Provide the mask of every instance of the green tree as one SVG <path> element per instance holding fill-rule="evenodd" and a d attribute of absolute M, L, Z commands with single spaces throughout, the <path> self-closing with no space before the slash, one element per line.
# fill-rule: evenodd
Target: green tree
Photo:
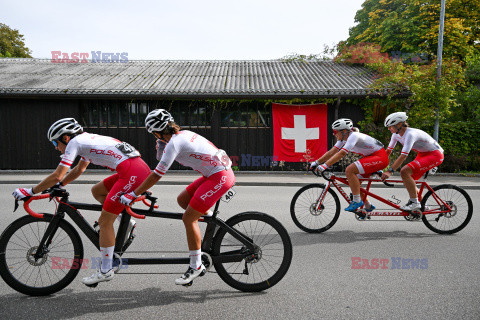
<path fill-rule="evenodd" d="M 25 46 L 24 37 L 18 30 L 12 29 L 8 26 L 0 22 L 0 57 L 12 57 L 27 58 L 31 58 L 31 50 Z"/>
<path fill-rule="evenodd" d="M 383 120 L 387 114 L 398 111 L 408 111 L 410 124 L 432 134 L 436 110 L 438 108 L 441 123 L 440 128 L 439 141 L 445 151 L 445 160 L 440 169 L 445 172 L 453 172 L 461 170 L 480 170 L 480 113 L 480 55 L 472 55 L 466 58 L 466 63 L 450 58 L 443 59 L 442 80 L 438 85 L 436 79 L 436 61 L 424 64 L 407 64 L 395 59 L 384 59 L 385 55 L 381 53 L 378 45 L 363 43 L 356 45 L 344 47 L 337 56 L 336 61 L 356 65 L 362 65 L 373 70 L 377 74 L 371 87 L 377 95 L 357 102 L 362 105 L 365 112 L 365 120 L 361 123 L 362 131 L 375 137 L 384 143 L 388 142 L 389 133 L 383 126 Z M 383 97 L 379 99 L 378 95 Z"/>
<path fill-rule="evenodd" d="M 380 45 L 382 52 L 427 53 L 432 57 L 436 55 L 438 40 L 438 33 L 440 14 L 440 0 L 366 0 L 362 5 L 362 9 L 357 12 L 355 18 L 356 25 L 350 29 L 349 37 L 346 41 L 345 45 L 352 45 L 364 42 L 374 43 Z M 480 52 L 480 0 L 446 0 L 446 11 L 444 37 L 444 57 L 454 57 L 464 60 L 467 56 Z"/>
<path fill-rule="evenodd" d="M 459 103 L 459 107 L 454 114 L 456 121 L 461 121 L 467 119 L 480 123 L 480 54 L 467 57 L 465 71 L 467 86 L 466 90 L 458 93 L 457 99 Z"/>

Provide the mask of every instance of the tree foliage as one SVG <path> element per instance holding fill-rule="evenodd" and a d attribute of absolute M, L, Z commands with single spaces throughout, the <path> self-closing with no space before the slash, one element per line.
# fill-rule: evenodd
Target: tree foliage
<path fill-rule="evenodd" d="M 382 48 L 378 45 L 366 43 L 359 43 L 349 47 L 344 50 L 340 51 L 334 59 L 335 62 L 339 62 L 354 65 L 370 66 L 384 63 L 389 62 L 389 58 L 388 54 L 379 52 Z"/>
<path fill-rule="evenodd" d="M 0 57 L 10 57 L 31 58 L 31 50 L 25 46 L 24 37 L 18 30 L 12 29 L 8 26 L 0 22 Z"/>
<path fill-rule="evenodd" d="M 447 58 L 443 61 L 441 82 L 436 82 L 436 63 L 432 62 L 424 64 L 406 63 L 396 59 L 385 59 L 385 54 L 380 53 L 380 46 L 373 44 L 364 43 L 342 48 L 337 57 L 336 61 L 357 65 L 362 65 L 375 71 L 376 77 L 371 86 L 374 91 L 380 98 L 374 96 L 359 102 L 363 107 L 365 114 L 365 120 L 361 123 L 362 131 L 375 137 L 387 144 L 390 133 L 383 127 L 383 121 L 386 115 L 398 111 L 407 111 L 410 124 L 432 134 L 435 117 L 438 111 L 441 123 L 440 128 L 439 142 L 446 151 L 446 158 L 443 170 L 451 172 L 461 170 L 480 170 L 480 152 L 478 147 L 480 134 L 480 55 L 472 55 L 467 58 L 466 64 L 452 58 Z M 373 58 L 364 58 L 365 54 L 370 54 Z"/>
<path fill-rule="evenodd" d="M 366 0 L 362 5 L 362 9 L 357 12 L 355 18 L 356 25 L 350 29 L 349 37 L 346 42 L 347 46 L 365 42 L 374 43 L 380 45 L 382 52 L 389 52 L 428 53 L 431 57 L 435 56 L 437 51 L 441 0 Z M 446 0 L 446 10 L 444 32 L 444 57 L 454 57 L 463 60 L 468 56 L 480 52 L 480 0 Z"/>
<path fill-rule="evenodd" d="M 465 72 L 467 85 L 466 89 L 458 94 L 458 103 L 463 107 L 455 113 L 455 121 L 461 121 L 465 119 L 469 119 L 478 123 L 480 123 L 480 54 L 475 55 L 467 57 Z"/>

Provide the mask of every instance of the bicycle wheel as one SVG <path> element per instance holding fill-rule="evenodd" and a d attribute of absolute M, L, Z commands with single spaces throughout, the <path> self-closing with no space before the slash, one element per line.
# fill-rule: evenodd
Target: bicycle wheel
<path fill-rule="evenodd" d="M 51 294 L 61 290 L 71 283 L 80 270 L 83 253 L 83 246 L 78 232 L 66 220 L 61 220 L 59 226 L 47 251 L 40 259 L 35 260 L 33 256 L 53 216 L 45 213 L 43 219 L 39 219 L 29 216 L 25 216 L 13 222 L 3 233 L 0 238 L 0 275 L 7 284 L 16 291 L 33 296 L 42 296 Z"/>
<path fill-rule="evenodd" d="M 292 245 L 288 233 L 281 223 L 274 218 L 266 214 L 258 212 L 245 212 L 236 215 L 226 221 L 227 224 L 252 240 L 259 250 L 239 262 L 223 263 L 214 263 L 215 270 L 224 282 L 236 289 L 247 292 L 258 292 L 269 288 L 275 285 L 284 277 L 288 270 L 291 263 L 292 255 Z M 213 241 L 213 256 L 219 256 L 226 252 L 239 251 L 245 252 L 247 248 L 230 234 L 225 231 L 227 230 L 222 228 L 217 231 Z"/>
<path fill-rule="evenodd" d="M 425 214 L 422 216 L 422 220 L 429 229 L 440 234 L 453 234 L 463 229 L 469 222 L 472 216 L 473 208 L 472 200 L 466 191 L 454 185 L 440 185 L 433 188 L 437 196 L 451 207 L 451 211 L 446 213 L 434 214 Z M 421 204 L 423 210 L 428 209 L 427 212 L 433 210 L 446 210 L 445 206 L 440 202 L 436 200 L 431 191 L 429 191 L 422 200 Z"/>
<path fill-rule="evenodd" d="M 305 186 L 298 190 L 291 201 L 290 210 L 291 216 L 295 224 L 302 230 L 311 233 L 320 233 L 329 229 L 335 224 L 339 217 L 340 213 L 340 205 L 339 198 L 333 190 L 329 188 L 318 210 L 317 211 L 319 197 L 320 197 L 325 187 L 325 184 L 311 184 Z"/>

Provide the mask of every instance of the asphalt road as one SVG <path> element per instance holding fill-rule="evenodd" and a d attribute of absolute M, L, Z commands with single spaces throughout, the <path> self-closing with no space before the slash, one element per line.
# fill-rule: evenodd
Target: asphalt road
<path fill-rule="evenodd" d="M 196 281 L 191 288 L 174 285 L 174 279 L 185 271 L 186 266 L 133 266 L 116 275 L 113 281 L 101 284 L 95 289 L 88 288 L 79 282 L 80 278 L 91 274 L 93 270 L 82 270 L 73 283 L 59 293 L 48 297 L 34 298 L 17 293 L 0 280 L 0 316 L 5 319 L 65 319 L 69 318 L 92 319 L 134 318 L 179 319 L 320 319 L 480 319 L 480 270 L 479 266 L 480 220 L 478 209 L 480 205 L 480 190 L 468 190 L 474 205 L 474 215 L 469 225 L 457 234 L 449 236 L 438 235 L 432 232 L 421 222 L 407 222 L 402 218 L 389 221 L 379 218 L 366 222 L 359 222 L 349 213 L 343 212 L 335 226 L 323 234 L 307 234 L 297 228 L 290 218 L 289 207 L 292 198 L 298 187 L 238 186 L 235 198 L 229 203 L 220 205 L 221 217 L 226 218 L 240 212 L 255 210 L 273 215 L 287 228 L 293 243 L 294 255 L 291 267 L 283 280 L 268 291 L 254 294 L 240 292 L 228 286 L 213 272 Z M 149 219 L 138 222 L 137 237 L 128 251 L 182 251 L 179 256 L 188 255 L 182 222 L 174 220 Z M 0 230 L 25 213 L 22 208 L 12 214 L 13 202 L 11 195 L 15 185 L 0 185 Z M 154 194 L 161 197 L 162 210 L 177 211 L 176 196 L 184 187 L 176 184 L 153 187 Z M 72 201 L 93 203 L 88 184 L 69 185 Z M 386 269 L 356 269 L 354 261 L 358 259 L 387 259 Z M 408 261 L 421 259 L 421 269 L 406 268 L 408 264 L 400 266 L 396 261 Z M 85 241 L 85 258 L 99 257 L 93 246 Z M 52 203 L 43 202 L 33 207 L 40 211 L 52 210 Z M 97 219 L 97 213 L 84 211 L 83 216 L 91 222 Z M 391 190 L 377 188 L 377 192 L 384 197 L 390 196 Z M 406 199 L 406 193 L 396 190 L 398 199 Z M 151 272 L 156 274 L 130 274 Z"/>

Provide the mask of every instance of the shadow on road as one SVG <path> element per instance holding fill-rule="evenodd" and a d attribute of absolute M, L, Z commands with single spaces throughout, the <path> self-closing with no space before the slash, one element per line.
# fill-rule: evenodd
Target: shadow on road
<path fill-rule="evenodd" d="M 411 233 L 404 231 L 373 232 L 356 232 L 348 230 L 344 230 L 340 231 L 328 231 L 324 233 L 313 234 L 315 233 L 298 232 L 290 233 L 293 246 L 301 246 L 328 243 L 337 243 L 341 244 L 358 242 L 363 241 L 367 241 L 397 238 L 410 238 L 415 239 L 437 237 L 440 235 L 425 233 Z"/>
<path fill-rule="evenodd" d="M 75 293 L 70 289 L 65 289 L 58 293 L 47 297 L 31 297 L 20 294 L 11 294 L 2 297 L 0 308 L 2 316 L 9 319 L 25 319 L 32 318 L 41 320 L 44 319 L 52 320 L 59 319 L 64 319 L 88 315 L 103 314 L 119 311 L 153 306 L 160 307 L 172 304 L 188 304 L 191 308 L 193 304 L 207 301 L 243 297 L 241 296 L 261 295 L 266 293 L 246 293 L 235 291 L 229 291 L 219 290 L 195 292 L 163 291 L 159 288 L 148 288 L 141 290 L 109 291 L 95 291 Z"/>

